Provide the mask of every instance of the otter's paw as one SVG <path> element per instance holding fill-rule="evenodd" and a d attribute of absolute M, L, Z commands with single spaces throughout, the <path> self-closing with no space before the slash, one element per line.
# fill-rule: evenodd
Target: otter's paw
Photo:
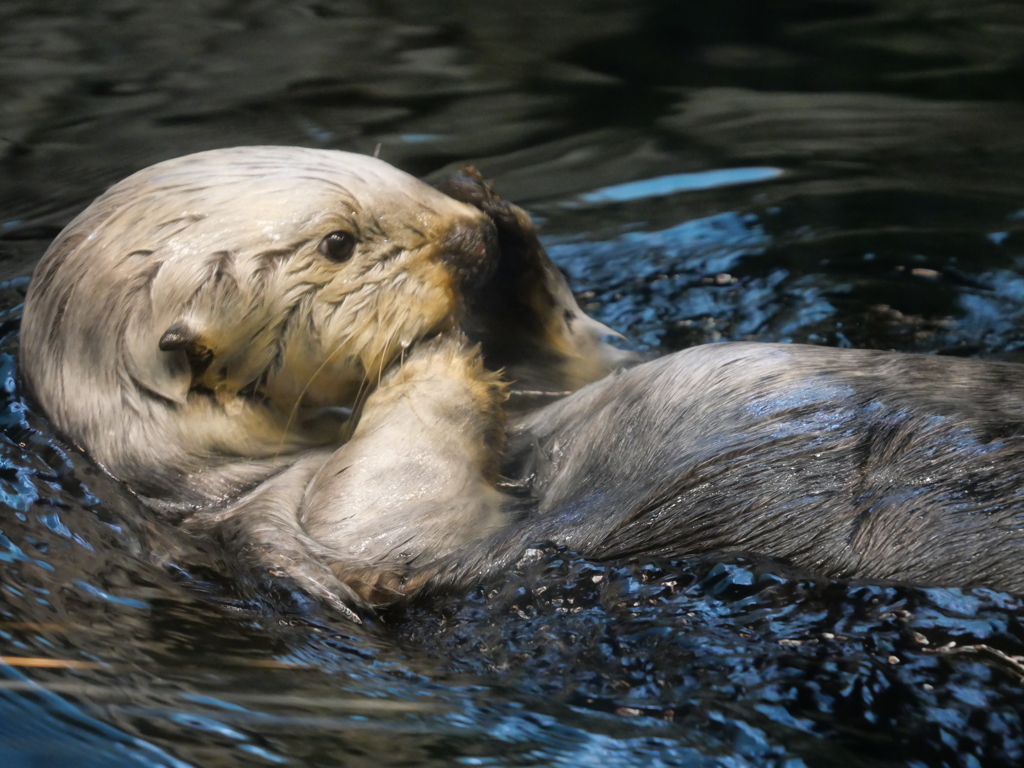
<path fill-rule="evenodd" d="M 516 392 L 529 396 L 565 395 L 622 367 L 638 362 L 638 357 L 607 342 L 605 337 L 624 337 L 585 314 L 577 304 L 567 281 L 547 253 L 527 212 L 499 196 L 491 182 L 485 180 L 474 168 L 466 167 L 440 181 L 436 188 L 457 200 L 474 206 L 491 219 L 498 237 L 498 263 L 490 279 L 466 296 L 467 314 L 461 326 L 474 339 L 480 340 L 490 368 L 503 368 L 516 383 Z"/>
<path fill-rule="evenodd" d="M 295 557 L 283 556 L 279 553 L 264 552 L 265 556 L 259 564 L 273 577 L 292 583 L 297 590 L 313 598 L 342 617 L 361 625 L 364 621 L 351 606 L 360 606 L 370 612 L 364 600 L 353 591 L 347 584 L 336 577 L 332 570 L 318 560 L 308 556 Z"/>
<path fill-rule="evenodd" d="M 452 404 L 462 403 L 473 412 L 485 418 L 499 418 L 502 405 L 508 397 L 506 384 L 502 379 L 502 374 L 485 368 L 479 344 L 471 344 L 461 332 L 439 336 L 416 346 L 402 362 L 382 380 L 380 386 L 367 400 L 366 409 L 379 408 L 400 398 L 413 396 L 433 400 L 445 398 Z"/>
<path fill-rule="evenodd" d="M 505 200 L 496 192 L 493 182 L 485 179 L 475 167 L 465 166 L 459 170 L 445 177 L 435 186 L 438 190 L 458 201 L 474 206 L 491 218 L 496 227 L 503 247 L 527 248 L 535 250 L 546 259 L 546 254 L 538 241 L 534 225 L 528 214 L 521 208 Z"/>
<path fill-rule="evenodd" d="M 196 515 L 182 524 L 186 530 L 218 539 L 254 572 L 266 574 L 311 597 L 336 614 L 357 623 L 363 623 L 360 613 L 372 616 L 372 611 L 364 599 L 333 572 L 328 564 L 333 553 L 308 534 L 299 521 L 299 511 L 307 485 L 330 454 L 325 452 L 308 456 L 269 480 L 225 510 Z"/>

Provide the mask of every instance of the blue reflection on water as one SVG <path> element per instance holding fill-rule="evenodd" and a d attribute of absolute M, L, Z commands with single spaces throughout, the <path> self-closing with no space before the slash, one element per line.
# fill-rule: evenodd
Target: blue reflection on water
<path fill-rule="evenodd" d="M 729 291 L 727 285 L 703 282 L 706 277 L 729 273 L 744 257 L 761 253 L 772 241 L 755 215 L 726 212 L 653 231 L 629 232 L 610 240 L 588 241 L 580 238 L 544 239 L 549 255 L 566 273 L 573 291 L 584 296 L 585 310 L 618 331 L 625 333 L 639 350 L 658 347 L 666 328 L 676 321 L 687 318 L 724 315 L 734 311 L 738 314 L 739 333 L 753 333 L 766 322 L 766 305 L 781 292 L 776 286 L 788 276 L 783 269 L 757 283 L 746 283 L 743 291 Z M 830 307 L 815 307 L 817 315 L 828 315 Z"/>
<path fill-rule="evenodd" d="M 780 177 L 784 173 L 781 169 L 770 167 L 750 167 L 745 168 L 719 169 L 701 172 L 676 174 L 635 181 L 603 188 L 580 196 L 577 201 L 586 203 L 622 202 L 671 195 L 679 192 L 704 190 L 733 185 L 766 181 Z"/>
<path fill-rule="evenodd" d="M 440 138 L 439 134 L 421 133 L 410 133 L 408 134 L 402 134 L 400 138 L 405 144 L 423 144 L 433 142 Z"/>
<path fill-rule="evenodd" d="M 146 602 L 130 598 L 121 597 L 113 595 L 103 590 L 80 579 L 76 579 L 73 583 L 89 594 L 107 601 L 123 606 L 148 610 L 150 606 Z"/>
<path fill-rule="evenodd" d="M 190 768 L 189 764 L 174 758 L 156 746 L 87 715 L 60 696 L 33 682 L 13 667 L 0 664 L 0 765 L 12 768 L 73 765 L 80 768 Z M 16 690 L 6 690 L 8 684 Z"/>

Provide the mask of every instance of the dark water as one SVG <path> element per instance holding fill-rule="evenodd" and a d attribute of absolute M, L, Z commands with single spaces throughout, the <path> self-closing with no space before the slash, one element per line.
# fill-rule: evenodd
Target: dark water
<path fill-rule="evenodd" d="M 185 540 L 57 439 L 20 397 L 14 361 L 20 305 L 31 268 L 60 227 L 107 185 L 150 162 L 202 149 L 236 144 L 285 143 L 369 151 L 422 176 L 470 161 L 543 222 L 549 246 L 590 311 L 653 352 L 741 337 L 1019 359 L 1024 336 L 1024 5 L 1010 0 L 730 0 L 679 2 L 223 2 L 146 3 L 133 0 L 0 3 L 0 395 L 0 655 L 0 766 L 48 766 L 448 765 L 827 766 L 1024 765 L 1024 600 L 1004 593 L 825 582 L 741 552 L 667 562 L 596 563 L 546 549 L 500 581 L 360 627 L 337 623 L 232 567 L 216 550 Z"/>

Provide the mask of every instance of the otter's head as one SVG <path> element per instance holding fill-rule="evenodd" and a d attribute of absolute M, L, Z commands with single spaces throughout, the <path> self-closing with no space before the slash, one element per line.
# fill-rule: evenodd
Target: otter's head
<path fill-rule="evenodd" d="M 197 501 L 231 491 L 231 482 L 202 487 L 196 479 L 208 468 L 244 457 L 267 461 L 302 446 L 338 442 L 339 423 L 323 414 L 344 411 L 411 343 L 455 326 L 461 319 L 465 289 L 488 279 L 498 254 L 493 223 L 478 208 L 456 201 L 375 158 L 341 152 L 279 147 L 249 147 L 206 152 L 161 163 L 125 179 L 95 201 L 63 231 L 41 260 L 30 287 L 23 320 L 21 362 L 27 384 L 58 429 L 85 448 L 113 473 L 152 495 L 185 497 L 180 486 L 194 484 Z"/>

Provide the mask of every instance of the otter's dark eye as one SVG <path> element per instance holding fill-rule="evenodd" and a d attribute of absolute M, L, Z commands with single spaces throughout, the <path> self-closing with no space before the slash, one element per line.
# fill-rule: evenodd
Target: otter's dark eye
<path fill-rule="evenodd" d="M 338 263 L 346 261 L 352 256 L 356 245 L 356 238 L 352 233 L 340 230 L 326 235 L 318 246 L 318 251 L 331 261 Z"/>

